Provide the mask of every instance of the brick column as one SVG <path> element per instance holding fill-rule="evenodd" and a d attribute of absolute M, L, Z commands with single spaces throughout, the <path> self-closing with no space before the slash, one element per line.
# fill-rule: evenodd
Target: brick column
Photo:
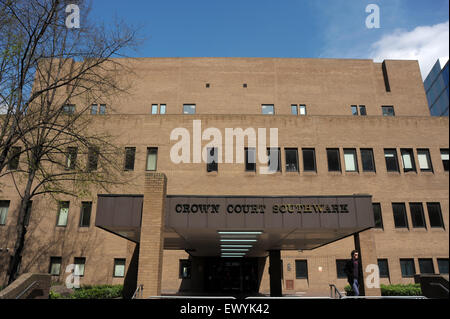
<path fill-rule="evenodd" d="M 359 251 L 360 257 L 360 276 L 359 280 L 360 286 L 360 295 L 371 296 L 380 296 L 381 292 L 380 288 L 368 288 L 366 285 L 366 281 L 369 276 L 373 277 L 372 271 L 367 273 L 365 270 L 368 265 L 373 264 L 378 266 L 376 250 L 375 241 L 373 233 L 371 229 L 362 232 L 354 235 L 355 245 L 355 249 Z M 369 282 L 373 282 L 373 280 L 369 280 Z"/>
<path fill-rule="evenodd" d="M 166 186 L 167 180 L 165 175 L 160 173 L 146 173 L 145 180 L 143 205 L 140 242 L 139 249 L 138 285 L 143 285 L 143 297 L 158 296 L 161 294 L 161 286 L 163 255 L 163 238 L 164 216 L 164 205 L 166 193 Z"/>

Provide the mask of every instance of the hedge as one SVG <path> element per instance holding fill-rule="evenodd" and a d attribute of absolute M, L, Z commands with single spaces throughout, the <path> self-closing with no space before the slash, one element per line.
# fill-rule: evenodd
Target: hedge
<path fill-rule="evenodd" d="M 422 295 L 420 284 L 399 284 L 385 285 L 381 284 L 380 287 L 382 296 L 418 296 Z M 350 285 L 346 285 L 344 289 L 346 293 L 350 296 L 352 292 Z"/>
<path fill-rule="evenodd" d="M 122 297 L 123 285 L 106 285 L 90 286 L 87 285 L 80 288 L 76 288 L 72 294 L 66 297 L 62 296 L 61 294 L 57 293 L 51 291 L 49 297 L 51 299 L 109 299 L 118 298 Z"/>

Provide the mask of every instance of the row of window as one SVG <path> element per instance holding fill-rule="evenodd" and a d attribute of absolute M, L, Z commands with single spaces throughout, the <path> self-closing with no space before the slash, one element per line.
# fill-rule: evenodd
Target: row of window
<path fill-rule="evenodd" d="M 434 202 L 427 202 L 426 205 L 428 213 L 428 224 L 432 228 L 444 228 L 444 223 L 440 203 Z M 395 228 L 401 228 L 410 229 L 410 226 L 405 203 L 392 203 L 393 216 Z M 426 228 L 426 224 L 423 204 L 419 202 L 409 203 L 411 220 L 411 224 L 413 228 Z M 381 206 L 381 203 L 373 203 L 373 209 L 375 224 L 375 228 L 384 229 Z"/>
<path fill-rule="evenodd" d="M 125 271 L 126 259 L 122 258 L 115 258 L 113 266 L 113 277 L 125 277 Z M 50 257 L 49 273 L 53 276 L 57 276 L 61 275 L 62 261 L 62 257 Z M 85 257 L 74 257 L 74 264 L 73 275 L 83 277 L 85 273 L 85 269 L 86 259 Z"/>
<path fill-rule="evenodd" d="M 402 277 L 406 278 L 413 277 L 416 273 L 414 258 L 406 258 L 404 259 L 400 259 L 400 264 Z M 308 265 L 307 260 L 296 260 L 295 263 L 296 279 L 308 279 Z M 432 258 L 419 258 L 418 261 L 420 270 L 420 274 L 435 274 L 434 266 Z M 379 269 L 379 274 L 380 278 L 390 278 L 389 266 L 388 259 L 378 259 L 377 261 Z M 347 275 L 345 271 L 345 266 L 348 260 L 338 259 L 336 261 L 337 278 L 342 279 L 347 278 Z M 449 262 L 448 258 L 437 258 L 438 270 L 439 274 L 448 274 L 449 266 Z"/>
<path fill-rule="evenodd" d="M 93 115 L 102 115 L 106 114 L 106 104 L 92 104 L 90 108 L 90 114 Z M 70 115 L 75 113 L 76 107 L 74 104 L 65 104 L 62 109 L 64 113 Z"/>

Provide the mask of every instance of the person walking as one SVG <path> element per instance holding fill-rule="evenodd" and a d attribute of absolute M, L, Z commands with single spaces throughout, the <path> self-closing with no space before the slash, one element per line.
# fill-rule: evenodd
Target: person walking
<path fill-rule="evenodd" d="M 354 296 L 359 296 L 359 285 L 358 281 L 359 275 L 359 254 L 357 250 L 353 250 L 351 253 L 351 260 L 349 260 L 346 264 L 345 269 L 345 273 L 346 271 L 348 281 L 354 293 Z"/>

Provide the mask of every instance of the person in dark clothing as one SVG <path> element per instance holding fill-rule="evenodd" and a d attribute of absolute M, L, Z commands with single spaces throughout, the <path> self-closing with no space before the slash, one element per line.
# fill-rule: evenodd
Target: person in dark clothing
<path fill-rule="evenodd" d="M 350 260 L 346 263 L 345 270 L 349 284 L 351 286 L 355 296 L 359 296 L 359 285 L 358 281 L 359 275 L 359 254 L 357 250 L 353 250 L 351 253 L 351 260 Z"/>

